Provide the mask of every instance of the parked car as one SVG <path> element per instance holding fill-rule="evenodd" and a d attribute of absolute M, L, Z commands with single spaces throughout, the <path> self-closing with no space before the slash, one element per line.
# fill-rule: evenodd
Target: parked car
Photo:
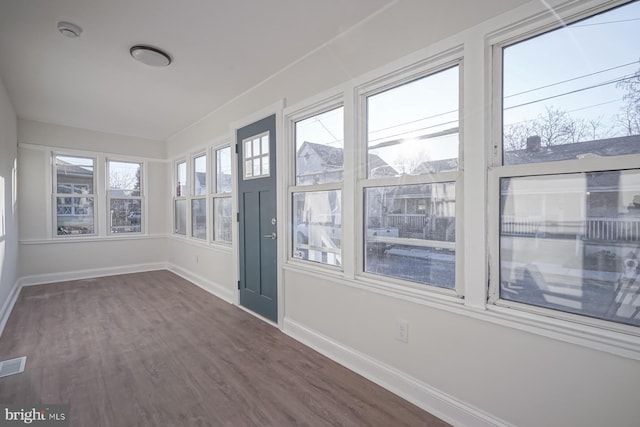
<path fill-rule="evenodd" d="M 127 217 L 130 223 L 133 224 L 140 224 L 141 219 L 141 215 L 140 211 L 130 211 Z"/>

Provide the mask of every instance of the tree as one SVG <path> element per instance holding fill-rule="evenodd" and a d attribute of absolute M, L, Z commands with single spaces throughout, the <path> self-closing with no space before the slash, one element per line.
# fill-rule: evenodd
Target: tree
<path fill-rule="evenodd" d="M 623 131 L 626 136 L 636 135 L 640 134 L 640 111 L 638 105 L 634 105 L 633 102 L 627 101 L 622 109 L 621 113 L 617 114 L 615 121 Z"/>
<path fill-rule="evenodd" d="M 595 118 L 590 118 L 586 120 L 586 126 L 588 133 L 587 137 L 591 140 L 596 140 L 601 139 L 608 138 L 613 130 L 613 126 L 605 127 L 604 122 L 604 116 L 601 115 Z"/>
<path fill-rule="evenodd" d="M 549 147 L 555 145 L 576 142 L 575 140 L 581 133 L 581 126 L 572 119 L 568 113 L 552 106 L 546 106 L 544 113 L 540 114 L 535 122 L 535 126 L 536 134 L 541 137 L 542 146 Z"/>
<path fill-rule="evenodd" d="M 522 122 L 509 125 L 505 125 L 503 133 L 504 149 L 507 151 L 513 151 L 527 148 L 526 147 L 526 142 L 528 137 L 535 134 L 530 122 Z"/>
<path fill-rule="evenodd" d="M 625 91 L 623 98 L 627 103 L 624 108 L 627 109 L 630 107 L 635 110 L 636 113 L 640 114 L 640 68 L 634 75 L 627 79 L 623 80 L 617 84 L 618 87 L 622 87 Z"/>
<path fill-rule="evenodd" d="M 621 108 L 621 113 L 616 116 L 616 121 L 626 135 L 628 136 L 640 134 L 640 68 L 633 76 L 618 83 L 617 86 L 622 87 L 625 91 L 623 98 L 625 105 Z"/>
<path fill-rule="evenodd" d="M 600 121 L 596 120 L 587 121 L 587 120 L 574 118 L 567 112 L 552 106 L 546 106 L 545 111 L 537 116 L 536 119 L 505 126 L 503 135 L 505 150 L 510 151 L 526 148 L 526 141 L 529 136 L 537 135 L 541 137 L 542 146 L 549 147 L 556 145 L 572 143 L 583 141 L 591 135 L 595 135 L 601 126 Z"/>

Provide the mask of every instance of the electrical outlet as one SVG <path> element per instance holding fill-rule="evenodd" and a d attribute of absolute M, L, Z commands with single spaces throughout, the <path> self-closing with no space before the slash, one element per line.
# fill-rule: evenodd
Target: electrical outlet
<path fill-rule="evenodd" d="M 401 342 L 408 343 L 408 327 L 409 325 L 407 320 L 403 319 L 397 319 L 396 322 L 395 335 L 395 339 Z"/>

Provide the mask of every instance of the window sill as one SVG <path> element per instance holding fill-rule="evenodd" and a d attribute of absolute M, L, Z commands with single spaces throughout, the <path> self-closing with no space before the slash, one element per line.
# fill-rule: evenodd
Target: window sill
<path fill-rule="evenodd" d="M 627 333 L 610 329 L 558 318 L 515 308 L 489 304 L 486 311 L 476 311 L 473 316 L 483 320 L 543 336 L 613 354 L 635 360 L 640 360 L 640 336 L 632 333 Z"/>
<path fill-rule="evenodd" d="M 343 277 L 341 272 L 319 267 L 303 265 L 290 262 L 284 265 L 284 270 L 300 274 L 316 277 L 319 270 L 324 274 L 322 279 L 340 285 L 349 286 L 390 297 L 427 306 L 432 308 L 518 330 L 616 355 L 635 360 L 640 360 L 640 336 L 595 326 L 557 318 L 514 308 L 487 304 L 486 309 L 480 309 L 465 305 L 463 299 L 445 290 L 431 289 L 423 290 L 360 276 L 353 279 Z"/>
<path fill-rule="evenodd" d="M 178 241 L 187 244 L 226 253 L 230 253 L 232 250 L 232 244 L 227 244 L 215 242 L 211 242 L 204 240 L 186 236 L 174 234 L 171 234 L 166 236 L 170 240 Z"/>
<path fill-rule="evenodd" d="M 20 245 L 34 245 L 49 244 L 72 243 L 99 242 L 112 241 L 139 240 L 143 240 L 164 238 L 166 236 L 159 234 L 153 235 L 141 233 L 134 233 L 136 234 L 124 235 L 112 235 L 106 236 L 88 235 L 83 237 L 81 236 L 73 236 L 53 237 L 46 239 L 32 239 L 20 240 Z"/>
<path fill-rule="evenodd" d="M 296 273 L 317 276 L 318 272 L 323 274 L 323 280 L 328 280 L 340 285 L 345 285 L 391 297 L 407 301 L 430 306 L 436 308 L 449 309 L 454 307 L 458 309 L 463 306 L 464 299 L 455 295 L 453 290 L 442 289 L 424 284 L 425 289 L 421 289 L 416 287 L 387 282 L 364 276 L 358 276 L 352 279 L 344 277 L 343 272 L 330 266 L 314 265 L 306 265 L 306 263 L 289 261 L 284 265 L 284 270 Z"/>

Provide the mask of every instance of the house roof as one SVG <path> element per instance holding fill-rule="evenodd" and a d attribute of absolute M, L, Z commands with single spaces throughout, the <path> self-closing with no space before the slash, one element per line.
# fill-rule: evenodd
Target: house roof
<path fill-rule="evenodd" d="M 300 157 L 300 154 L 307 148 L 312 150 L 319 156 L 323 163 L 325 165 L 335 169 L 342 169 L 344 162 L 344 156 L 343 149 L 339 147 L 335 147 L 322 144 L 305 141 L 298 150 L 297 156 Z M 369 154 L 368 159 L 370 169 L 376 171 L 376 176 L 394 176 L 398 174 L 397 171 L 376 154 Z"/>
<path fill-rule="evenodd" d="M 430 161 L 426 161 L 419 164 L 412 172 L 413 175 L 419 174 L 442 173 L 440 172 L 454 171 L 458 169 L 458 158 L 452 158 L 450 159 L 446 159 Z"/>
<path fill-rule="evenodd" d="M 623 155 L 640 153 L 640 135 L 627 136 L 587 141 L 567 144 L 555 145 L 548 147 L 541 147 L 539 152 L 525 149 L 504 152 L 504 164 L 518 164 L 553 161 L 568 160 L 592 156 L 602 157 Z"/>
<path fill-rule="evenodd" d="M 57 175 L 93 177 L 93 172 L 92 168 L 83 166 L 75 165 L 58 158 L 56 161 Z"/>

